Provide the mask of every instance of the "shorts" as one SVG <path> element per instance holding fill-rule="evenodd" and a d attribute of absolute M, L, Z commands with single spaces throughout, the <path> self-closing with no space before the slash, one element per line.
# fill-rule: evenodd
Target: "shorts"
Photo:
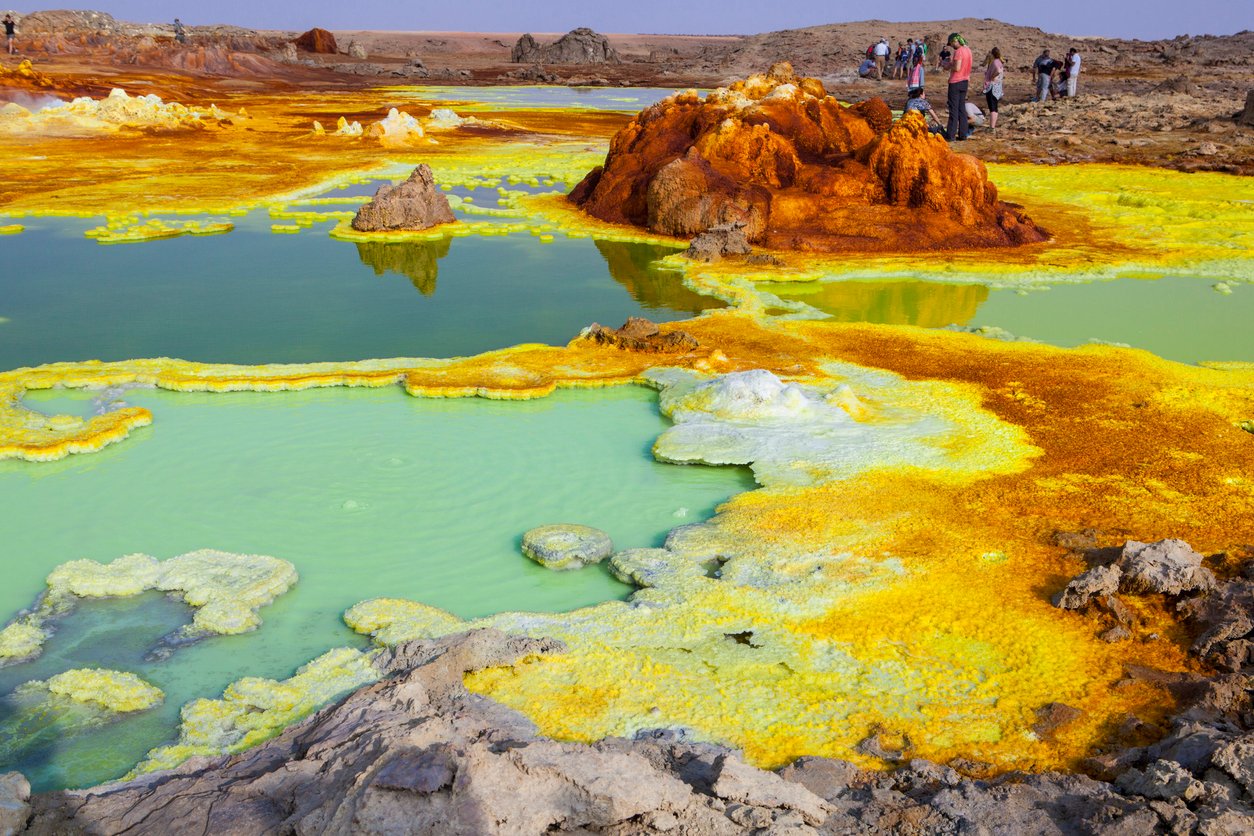
<path fill-rule="evenodd" d="M 992 113 L 998 112 L 1000 99 L 996 98 L 990 90 L 986 94 L 986 101 L 988 110 Z"/>

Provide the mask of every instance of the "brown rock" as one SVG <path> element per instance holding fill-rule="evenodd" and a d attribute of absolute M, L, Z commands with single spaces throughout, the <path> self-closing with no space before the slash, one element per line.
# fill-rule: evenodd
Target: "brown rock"
<path fill-rule="evenodd" d="M 297 48 L 306 52 L 321 54 L 338 54 L 338 47 L 334 35 L 325 29 L 314 28 L 298 36 L 294 41 Z"/>
<path fill-rule="evenodd" d="M 1079 609 L 1085 607 L 1096 597 L 1111 596 L 1118 591 L 1122 572 L 1117 567 L 1098 566 L 1083 573 L 1072 580 L 1053 600 L 1054 605 L 1063 609 Z"/>
<path fill-rule="evenodd" d="M 1128 540 L 1115 566 L 1122 571 L 1120 590 L 1127 592 L 1179 595 L 1185 592 L 1212 589 L 1216 586 L 1213 574 L 1202 566 L 1202 556 L 1181 539 L 1166 539 L 1151 544 Z"/>
<path fill-rule="evenodd" d="M 643 352 L 686 352 L 699 347 L 697 340 L 685 332 L 676 330 L 662 333 L 657 325 L 646 319 L 639 317 L 630 317 L 624 325 L 618 329 L 613 329 L 594 323 L 586 329 L 581 336 L 602 345 L 612 346 L 625 350 Z"/>
<path fill-rule="evenodd" d="M 751 249 L 745 231 L 745 226 L 741 222 L 714 226 L 698 234 L 690 243 L 689 248 L 682 253 L 685 257 L 695 260 L 707 262 L 716 262 L 727 256 L 750 255 Z"/>
<path fill-rule="evenodd" d="M 1055 732 L 1062 727 L 1080 718 L 1085 712 L 1062 703 L 1053 702 L 1036 709 L 1037 722 L 1033 724 L 1032 729 L 1041 739 L 1052 740 Z"/>
<path fill-rule="evenodd" d="M 1254 127 L 1254 90 L 1248 90 L 1244 108 L 1239 114 L 1236 120 L 1238 124 L 1248 126 Z"/>
<path fill-rule="evenodd" d="M 444 223 L 450 223 L 456 221 L 446 197 L 435 184 L 430 167 L 424 163 L 415 168 L 407 180 L 396 186 L 384 185 L 379 188 L 371 201 L 361 207 L 352 221 L 353 229 L 360 231 L 420 230 Z"/>
<path fill-rule="evenodd" d="M 1000 202 L 981 162 L 952 152 L 943 140 L 928 133 L 922 120 L 910 116 L 893 125 L 888 105 L 876 99 L 847 108 L 826 93 L 819 80 L 794 76 L 791 66 L 781 62 L 765 75 L 756 75 L 702 98 L 694 92 L 679 93 L 643 111 L 614 137 L 604 165 L 590 172 L 569 198 L 596 217 L 613 222 L 635 224 L 663 234 L 687 237 L 726 223 L 743 223 L 748 241 L 779 248 L 836 251 L 917 251 L 921 249 L 1008 246 L 1044 240 L 1046 235 L 1013 206 Z"/>

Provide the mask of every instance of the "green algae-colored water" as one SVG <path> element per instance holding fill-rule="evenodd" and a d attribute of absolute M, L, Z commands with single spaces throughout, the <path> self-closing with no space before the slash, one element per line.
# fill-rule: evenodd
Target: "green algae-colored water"
<path fill-rule="evenodd" d="M 784 300 L 802 302 L 839 321 L 913 325 L 936 328 L 952 325 L 1001 328 L 1013 335 L 1067 347 L 1098 341 L 1124 344 L 1188 364 L 1206 360 L 1254 360 L 1254 330 L 1247 324 L 1254 321 L 1254 285 L 1230 283 L 1230 293 L 1217 292 L 1212 281 L 1176 277 L 1153 279 L 1131 279 L 1046 286 L 1022 293 L 1012 289 L 921 281 L 869 282 L 857 281 L 794 283 L 762 282 L 757 286 Z"/>
<path fill-rule="evenodd" d="M 461 356 L 527 342 L 566 343 L 592 321 L 618 326 L 629 316 L 644 316 L 659 322 L 680 319 L 723 303 L 685 289 L 677 277 L 649 269 L 648 263 L 670 251 L 643 245 L 566 239 L 543 244 L 531 235 L 475 236 L 423 243 L 353 243 L 331 239 L 322 223 L 295 235 L 272 234 L 268 214 L 254 211 L 227 234 L 104 246 L 82 236 L 95 222 L 52 218 L 26 218 L 27 231 L 3 241 L 5 270 L 0 277 L 0 368 L 73 360 L 113 360 L 165 356 L 205 362 L 265 363 L 398 357 Z"/>
<path fill-rule="evenodd" d="M 273 555 L 293 562 L 301 578 L 296 587 L 260 613 L 265 625 L 252 635 L 214 638 L 180 649 L 166 662 L 144 662 L 144 651 L 186 618 L 185 606 L 160 600 L 93 602 L 69 618 L 39 661 L 0 669 L 0 694 L 22 682 L 86 664 L 111 666 L 139 674 L 168 693 L 163 707 L 113 725 L 18 751 L 0 751 L 0 769 L 21 769 L 41 788 L 92 783 L 122 774 L 148 749 L 171 737 L 179 706 L 195 696 L 213 696 L 242 675 L 282 678 L 330 647 L 365 643 L 341 623 L 342 610 L 367 597 L 394 596 L 428 603 L 469 618 L 507 610 L 563 611 L 629 594 L 602 566 L 564 574 L 543 569 L 521 555 L 518 542 L 525 529 L 550 522 L 578 522 L 607 530 L 618 549 L 659 545 L 669 528 L 709 517 L 718 502 L 753 486 L 747 469 L 673 466 L 653 461 L 651 443 L 666 426 L 650 389 L 629 386 L 591 392 L 566 391 L 528 402 L 411 398 L 398 389 L 200 395 L 132 389 L 124 398 L 154 411 L 154 424 L 100 453 L 47 464 L 0 462 L 0 508 L 4 509 L 5 584 L 0 585 L 0 611 L 11 614 L 32 603 L 52 567 L 77 557 L 107 561 L 135 551 L 166 558 L 200 548 Z M 26 399 L 29 406 L 54 412 L 70 395 L 35 392 Z"/>

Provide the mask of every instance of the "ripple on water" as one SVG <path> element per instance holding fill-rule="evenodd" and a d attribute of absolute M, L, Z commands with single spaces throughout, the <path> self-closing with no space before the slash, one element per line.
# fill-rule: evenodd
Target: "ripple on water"
<path fill-rule="evenodd" d="M 204 547 L 291 560 L 301 577 L 297 586 L 260 612 L 264 624 L 257 633 L 209 639 L 178 649 L 167 662 L 145 662 L 140 651 L 175 627 L 187 608 L 146 597 L 143 607 L 108 601 L 84 608 L 51 640 L 39 661 L 3 669 L 0 690 L 74 666 L 105 664 L 135 673 L 167 692 L 165 705 L 0 764 L 27 771 L 38 788 L 81 785 L 117 776 L 172 733 L 180 705 L 196 696 L 216 696 L 227 683 L 246 675 L 282 678 L 329 647 L 362 643 L 339 619 L 344 609 L 363 599 L 384 595 L 415 599 L 469 618 L 507 610 L 565 611 L 630 593 L 601 566 L 555 574 L 525 558 L 518 548 L 523 531 L 550 522 L 578 522 L 608 531 L 619 549 L 659 545 L 670 527 L 710 516 L 717 502 L 753 486 L 746 469 L 660 465 L 648 453 L 652 440 L 670 424 L 658 414 L 655 393 L 642 386 L 559 393 L 537 401 L 411 399 L 398 389 L 181 395 L 149 389 L 127 392 L 127 401 L 152 409 L 155 424 L 103 452 L 47 464 L 0 462 L 0 505 L 8 512 L 0 609 L 10 614 L 32 603 L 52 567 L 77 557 L 108 561 L 136 551 L 164 558 Z M 32 404 L 46 411 L 80 394 L 33 393 Z"/>

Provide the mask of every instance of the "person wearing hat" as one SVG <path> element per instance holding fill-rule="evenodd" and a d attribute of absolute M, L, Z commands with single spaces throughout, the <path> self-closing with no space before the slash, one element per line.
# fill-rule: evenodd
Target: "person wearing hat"
<path fill-rule="evenodd" d="M 965 107 L 973 60 L 972 53 L 962 36 L 956 32 L 950 34 L 947 43 L 954 49 L 951 61 L 947 100 L 948 120 L 944 137 L 949 141 L 965 141 L 969 131 L 967 111 Z"/>
<path fill-rule="evenodd" d="M 1042 103 L 1049 99 L 1051 77 L 1055 67 L 1055 63 L 1051 57 L 1049 49 L 1045 47 L 1032 66 L 1032 71 L 1035 77 L 1036 89 L 1036 95 L 1032 101 Z"/>
<path fill-rule="evenodd" d="M 877 79 L 882 79 L 884 72 L 890 53 L 890 49 L 887 38 L 881 38 L 875 45 L 873 49 L 873 57 L 875 62 Z"/>

